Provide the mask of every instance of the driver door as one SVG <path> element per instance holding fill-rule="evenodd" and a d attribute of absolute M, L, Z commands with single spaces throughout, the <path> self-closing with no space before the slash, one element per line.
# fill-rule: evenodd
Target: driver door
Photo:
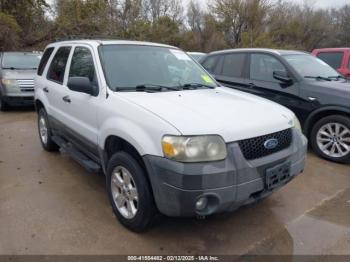
<path fill-rule="evenodd" d="M 74 142 L 77 147 L 82 146 L 83 150 L 94 155 L 98 155 L 98 144 L 97 140 L 98 136 L 97 111 L 98 106 L 101 102 L 101 92 L 95 96 L 89 94 L 73 91 L 66 85 L 70 77 L 87 77 L 90 81 L 90 83 L 98 89 L 100 87 L 95 68 L 95 60 L 92 49 L 87 46 L 74 46 L 69 62 L 68 75 L 65 83 L 67 92 L 65 96 L 69 99 L 66 102 L 66 109 L 69 115 L 67 122 L 70 128 L 66 131 L 69 132 L 70 140 Z"/>
<path fill-rule="evenodd" d="M 300 116 L 304 103 L 303 99 L 299 95 L 299 83 L 293 80 L 292 82 L 287 84 L 274 78 L 272 73 L 275 71 L 283 71 L 288 73 L 287 69 L 280 60 L 273 56 L 269 54 L 261 53 L 253 53 L 249 55 L 248 64 L 249 62 L 249 77 L 247 82 L 251 92 L 252 93 L 273 101 L 285 106 L 293 111 Z"/>

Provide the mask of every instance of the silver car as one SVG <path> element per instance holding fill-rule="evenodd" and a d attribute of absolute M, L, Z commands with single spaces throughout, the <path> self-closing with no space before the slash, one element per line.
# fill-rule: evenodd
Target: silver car
<path fill-rule="evenodd" d="M 203 58 L 207 55 L 206 53 L 198 52 L 188 52 L 189 55 L 198 62 L 201 62 Z"/>
<path fill-rule="evenodd" d="M 7 110 L 10 106 L 27 105 L 33 105 L 34 89 L 34 79 L 41 57 L 41 53 L 37 52 L 4 52 L 0 54 L 0 110 L 3 111 Z"/>

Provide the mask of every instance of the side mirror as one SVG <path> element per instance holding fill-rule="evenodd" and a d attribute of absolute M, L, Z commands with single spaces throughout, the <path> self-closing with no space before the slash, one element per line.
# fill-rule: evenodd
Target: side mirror
<path fill-rule="evenodd" d="M 85 93 L 90 95 L 94 95 L 95 93 L 94 87 L 92 85 L 88 77 L 69 77 L 67 86 L 70 90 L 78 92 Z"/>
<path fill-rule="evenodd" d="M 283 71 L 274 71 L 273 74 L 273 78 L 278 80 L 282 82 L 287 84 L 291 84 L 293 81 L 291 77 L 289 76 L 287 72 Z"/>

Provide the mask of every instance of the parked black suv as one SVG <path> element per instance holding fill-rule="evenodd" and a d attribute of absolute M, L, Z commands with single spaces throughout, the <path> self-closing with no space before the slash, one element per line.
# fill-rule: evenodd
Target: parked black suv
<path fill-rule="evenodd" d="M 289 108 L 297 115 L 302 124 L 304 132 L 308 137 L 315 152 L 322 157 L 337 162 L 350 163 L 350 82 L 321 60 L 305 52 L 295 51 L 263 49 L 235 49 L 210 53 L 202 62 L 202 65 L 221 83 L 225 86 L 251 93 L 272 100 Z"/>

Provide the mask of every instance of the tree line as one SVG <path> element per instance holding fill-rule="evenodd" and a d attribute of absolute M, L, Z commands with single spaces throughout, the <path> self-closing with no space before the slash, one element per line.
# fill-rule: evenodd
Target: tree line
<path fill-rule="evenodd" d="M 341 8 L 321 9 L 314 5 L 298 5 L 286 0 L 211 0 L 204 6 L 201 0 L 190 0 L 185 7 L 184 0 L 9 0 L 0 0 L 0 50 L 42 50 L 48 43 L 61 39 L 73 37 L 89 37 L 151 41 L 178 46 L 188 51 L 199 51 L 208 52 L 221 49 L 244 47 L 261 47 L 295 49 L 305 50 L 309 51 L 315 48 L 349 46 L 350 40 L 350 5 L 345 5 Z"/>

